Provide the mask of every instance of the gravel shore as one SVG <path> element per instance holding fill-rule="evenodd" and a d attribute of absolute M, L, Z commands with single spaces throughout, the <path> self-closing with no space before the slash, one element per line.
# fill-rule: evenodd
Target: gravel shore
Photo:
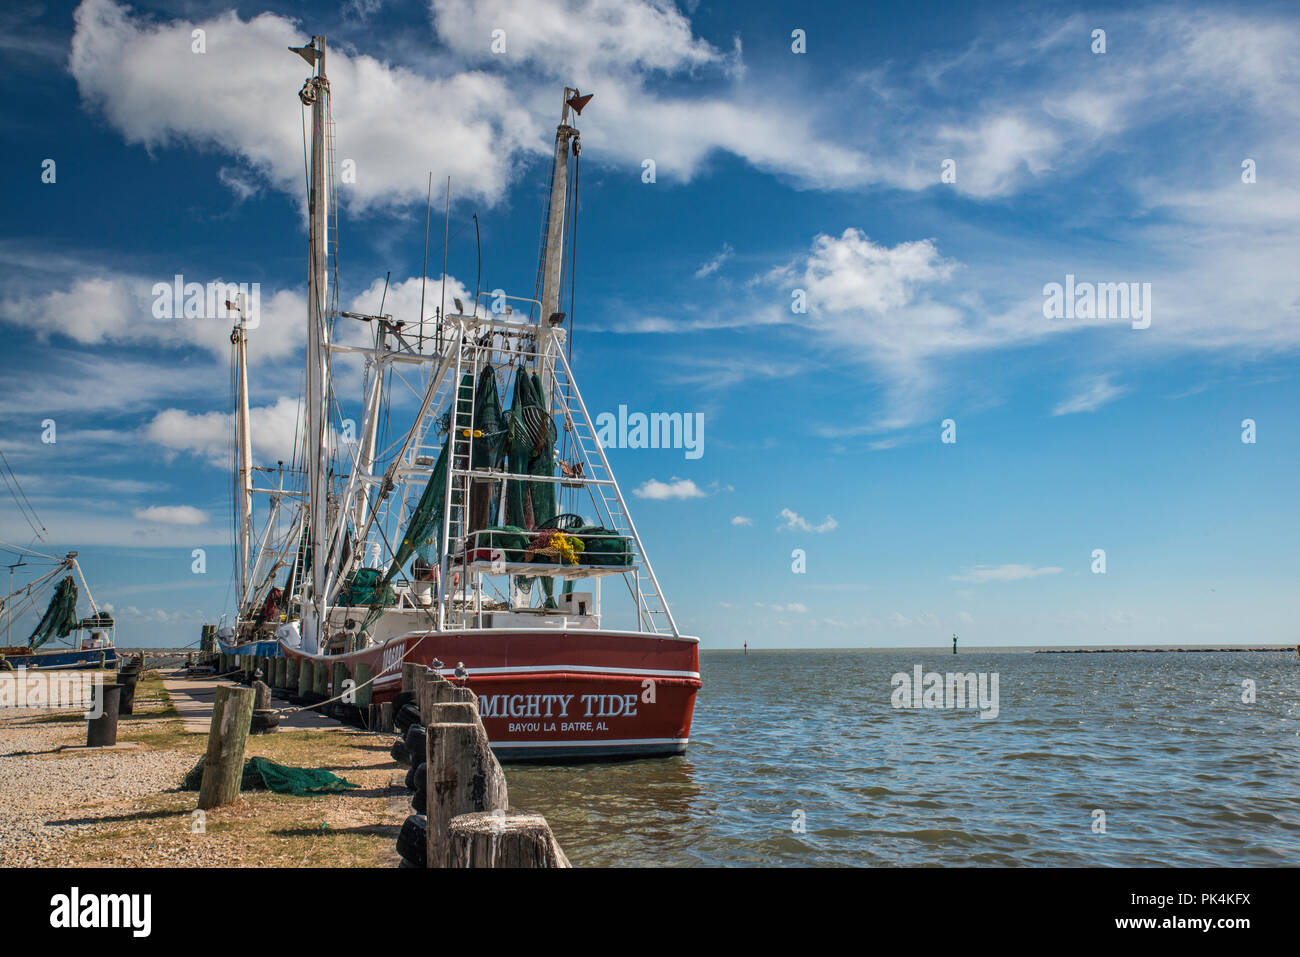
<path fill-rule="evenodd" d="M 0 866 L 48 866 L 68 862 L 67 838 L 113 828 L 115 814 L 139 798 L 175 789 L 195 761 L 191 755 L 179 752 L 142 750 L 80 751 L 60 749 L 85 744 L 85 726 L 82 722 L 38 723 L 36 715 L 20 713 L 0 719 Z M 49 711 L 39 716 L 48 722 Z"/>
<path fill-rule="evenodd" d="M 135 714 L 119 723 L 119 748 L 83 750 L 87 728 L 78 710 L 0 710 L 0 867 L 136 866 L 141 867 L 310 866 L 325 863 L 339 867 L 395 866 L 395 834 L 410 809 L 401 771 L 387 754 L 392 738 L 344 728 L 302 729 L 249 739 L 248 751 L 289 766 L 326 767 L 344 775 L 360 789 L 326 796 L 299 797 L 246 791 L 236 803 L 204 814 L 195 811 L 196 794 L 178 789 L 206 745 L 206 733 L 190 733 L 168 698 L 141 685 Z"/>

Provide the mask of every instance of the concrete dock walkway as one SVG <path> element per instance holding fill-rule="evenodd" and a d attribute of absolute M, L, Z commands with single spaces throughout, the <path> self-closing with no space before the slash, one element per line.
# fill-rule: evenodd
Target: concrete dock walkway
<path fill-rule="evenodd" d="M 184 721 L 184 727 L 187 732 L 206 734 L 210 728 L 214 701 L 217 688 L 234 682 L 204 678 L 195 679 L 185 677 L 182 672 L 163 673 L 163 683 L 174 706 Z M 315 711 L 301 711 L 281 717 L 279 730 L 311 729 L 316 730 L 342 729 L 348 727 L 335 720 L 321 715 Z M 272 707 L 289 707 L 288 702 L 273 691 Z"/>

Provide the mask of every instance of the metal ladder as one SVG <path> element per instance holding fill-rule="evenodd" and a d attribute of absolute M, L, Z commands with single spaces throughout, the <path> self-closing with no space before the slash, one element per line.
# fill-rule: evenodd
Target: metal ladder
<path fill-rule="evenodd" d="M 441 564 L 439 582 L 439 616 L 445 624 L 451 597 L 452 554 L 461 546 L 459 587 L 467 592 L 470 583 L 467 569 L 470 496 L 471 479 L 465 472 L 471 467 L 473 450 L 474 404 L 480 355 L 484 348 L 473 342 L 465 343 L 461 341 L 451 373 L 450 404 L 448 422 L 450 432 L 442 531 Z M 461 382 L 469 372 L 469 382 Z M 456 334 L 462 339 L 463 328 Z"/>
<path fill-rule="evenodd" d="M 596 510 L 596 522 L 632 540 L 635 548 L 633 568 L 623 576 L 637 609 L 638 626 L 660 634 L 679 634 L 673 618 L 616 481 L 580 393 L 561 351 L 556 363 L 552 401 L 565 429 L 570 431 L 575 447 L 582 457 L 584 475 L 593 481 L 586 483 Z"/>

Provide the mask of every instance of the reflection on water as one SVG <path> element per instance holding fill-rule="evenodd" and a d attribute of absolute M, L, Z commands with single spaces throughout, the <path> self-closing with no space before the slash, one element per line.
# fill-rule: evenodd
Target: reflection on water
<path fill-rule="evenodd" d="M 705 686 L 698 697 L 690 751 L 685 757 L 556 767 L 508 765 L 511 806 L 545 814 L 574 864 L 587 866 L 778 865 L 1295 865 L 1300 863 L 1300 669 L 1295 652 L 1055 654 L 965 651 L 958 657 L 926 650 L 881 650 L 700 653 Z M 995 720 L 981 720 L 975 710 L 894 710 L 890 676 L 919 664 L 933 670 L 998 673 L 1001 711 Z M 1245 679 L 1255 681 L 1255 703 L 1242 703 Z M 1105 811 L 1106 834 L 1093 832 L 1095 809 Z M 806 834 L 791 830 L 797 810 L 806 817 Z"/>

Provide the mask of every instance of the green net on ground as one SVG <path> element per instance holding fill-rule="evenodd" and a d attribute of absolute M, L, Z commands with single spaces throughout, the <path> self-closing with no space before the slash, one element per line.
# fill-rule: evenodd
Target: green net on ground
<path fill-rule="evenodd" d="M 241 791 L 254 791 L 269 790 L 277 793 L 307 796 L 341 793 L 360 786 L 324 770 L 289 767 L 277 764 L 261 757 L 253 757 L 246 760 L 242 773 Z M 205 758 L 201 757 L 196 765 L 186 776 L 181 786 L 181 790 L 196 791 L 200 789 Z"/>

